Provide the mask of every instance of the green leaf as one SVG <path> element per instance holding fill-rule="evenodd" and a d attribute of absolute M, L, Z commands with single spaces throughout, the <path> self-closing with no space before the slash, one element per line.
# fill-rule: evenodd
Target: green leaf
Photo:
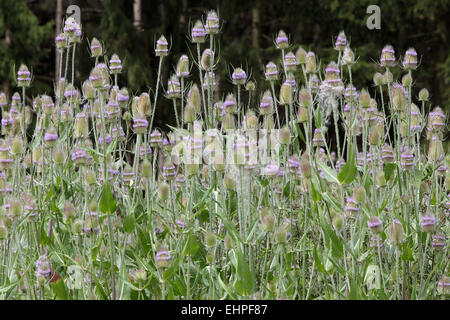
<path fill-rule="evenodd" d="M 333 169 L 329 167 L 319 160 L 317 160 L 317 163 L 319 167 L 320 167 L 323 173 L 326 180 L 332 183 L 340 184 L 340 183 Z"/>
<path fill-rule="evenodd" d="M 235 284 L 236 290 L 242 295 L 248 295 L 252 294 L 254 290 L 254 286 L 255 282 L 254 275 L 250 270 L 250 269 L 243 254 L 240 250 L 236 250 L 237 260 L 237 273 L 238 279 Z"/>
<path fill-rule="evenodd" d="M 53 292 L 57 298 L 63 300 L 67 300 L 69 299 L 67 291 L 64 283 L 62 279 L 61 278 L 56 281 L 57 282 L 50 283 L 50 285 L 52 289 Z"/>
<path fill-rule="evenodd" d="M 385 176 L 386 181 L 389 181 L 391 177 L 392 177 L 395 169 L 396 169 L 397 165 L 394 163 L 387 163 L 384 167 L 383 169 Z"/>
<path fill-rule="evenodd" d="M 130 234 L 134 231 L 135 227 L 135 217 L 134 213 L 131 213 L 126 216 L 123 226 L 125 232 L 129 234 Z"/>
<path fill-rule="evenodd" d="M 349 154 L 349 158 L 348 158 L 346 163 L 338 175 L 338 179 L 341 183 L 346 184 L 350 184 L 355 178 L 357 170 L 355 164 L 355 152 L 353 146 L 351 146 Z"/>
<path fill-rule="evenodd" d="M 355 279 L 353 278 L 352 277 L 350 288 L 350 294 L 349 299 L 352 300 L 361 300 L 361 290 L 359 285 L 357 284 Z"/>
<path fill-rule="evenodd" d="M 320 258 L 316 247 L 313 247 L 313 251 L 312 252 L 316 267 L 318 271 L 322 273 L 326 273 L 326 271 Z"/>
<path fill-rule="evenodd" d="M 112 194 L 109 184 L 107 181 L 103 187 L 103 188 L 100 199 L 99 208 L 101 212 L 106 213 L 114 213 L 116 210 L 116 203 Z"/>

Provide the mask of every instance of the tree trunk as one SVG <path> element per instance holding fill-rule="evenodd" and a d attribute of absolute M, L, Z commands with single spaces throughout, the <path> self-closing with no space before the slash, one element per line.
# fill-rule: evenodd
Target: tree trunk
<path fill-rule="evenodd" d="M 133 7 L 133 24 L 136 28 L 138 31 L 142 31 L 142 11 L 141 0 L 134 0 Z"/>
<path fill-rule="evenodd" d="M 260 1 L 256 0 L 252 9 L 252 46 L 257 49 L 259 49 L 259 36 L 260 16 Z"/>
<path fill-rule="evenodd" d="M 63 16 L 62 0 L 56 0 L 56 15 L 55 19 L 56 23 L 55 37 L 61 32 L 62 24 L 62 14 Z M 55 46 L 55 82 L 57 83 L 59 80 L 60 75 L 58 73 L 60 61 L 60 55 L 58 51 Z"/>

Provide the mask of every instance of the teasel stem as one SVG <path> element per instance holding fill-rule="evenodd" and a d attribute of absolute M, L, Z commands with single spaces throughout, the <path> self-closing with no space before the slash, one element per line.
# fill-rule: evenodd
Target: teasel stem
<path fill-rule="evenodd" d="M 212 91 L 213 83 L 213 79 L 208 76 L 207 78 L 209 83 L 208 84 L 208 103 L 210 116 L 211 126 L 214 127 L 213 105 L 213 96 Z M 214 69 L 213 66 L 213 59 L 214 55 L 213 54 L 214 38 L 213 34 L 210 34 L 210 49 L 211 53 L 210 58 L 210 64 L 211 68 L 210 72 L 212 73 Z"/>
<path fill-rule="evenodd" d="M 205 100 L 205 96 L 203 84 L 203 80 L 201 62 L 200 43 L 197 43 L 197 47 L 198 63 L 199 75 L 201 87 L 202 99 L 205 116 L 206 121 L 208 118 L 207 108 Z"/>
<path fill-rule="evenodd" d="M 278 126 L 278 128 L 281 128 L 279 115 L 278 110 L 277 100 L 275 92 L 274 83 L 274 81 L 270 81 L 271 88 L 273 97 L 274 104 L 274 108 L 276 113 L 277 122 Z"/>
<path fill-rule="evenodd" d="M 150 124 L 148 128 L 148 132 L 152 132 L 152 126 L 153 124 L 156 107 L 157 100 L 159 91 L 159 87 L 161 75 L 162 63 L 164 56 L 160 56 L 159 64 L 158 69 L 157 81 L 156 85 L 155 94 L 152 112 L 151 113 L 151 117 Z"/>
<path fill-rule="evenodd" d="M 138 169 L 139 165 L 140 149 L 141 142 L 142 138 L 142 134 L 138 134 L 137 136 L 135 150 L 135 154 L 133 166 L 134 177 L 136 182 L 135 189 L 133 193 L 133 207 L 135 202 L 136 189 L 138 188 L 139 184 L 139 179 L 138 175 L 139 171 Z M 147 145 L 144 146 L 147 147 Z M 145 152 L 147 151 L 146 149 Z"/>
<path fill-rule="evenodd" d="M 68 67 L 69 60 L 70 44 L 67 47 L 66 55 L 65 68 L 64 78 L 66 81 L 67 77 Z"/>
<path fill-rule="evenodd" d="M 72 55 L 72 62 L 71 60 L 72 66 L 72 71 L 71 69 L 72 76 L 71 83 L 73 87 L 74 79 L 74 69 L 75 59 L 76 47 L 76 43 L 73 44 Z"/>
<path fill-rule="evenodd" d="M 238 121 L 238 125 L 240 129 L 241 123 L 241 118 L 242 112 L 240 102 L 240 87 L 241 87 L 238 83 L 237 88 L 237 105 Z"/>
<path fill-rule="evenodd" d="M 411 81 L 411 82 L 408 86 L 408 116 L 407 114 L 408 120 L 408 130 L 407 141 L 408 149 L 410 148 L 411 124 L 411 92 L 412 80 Z M 412 77 L 411 72 L 412 74 L 411 70 L 409 70 L 408 75 L 410 79 L 412 79 Z M 420 159 L 419 160 L 420 162 Z"/>
<path fill-rule="evenodd" d="M 333 106 L 333 115 L 335 128 L 337 151 L 337 160 L 341 159 L 341 155 L 340 140 L 339 130 L 338 123 L 339 118 L 338 113 L 337 106 L 335 105 L 335 101 L 334 99 Z"/>
<path fill-rule="evenodd" d="M 173 105 L 176 121 L 177 127 L 180 127 L 178 114 L 177 112 L 176 99 L 172 99 L 173 103 Z"/>
<path fill-rule="evenodd" d="M 181 85 L 181 112 L 182 128 L 184 124 L 184 77 L 181 77 L 180 81 Z"/>

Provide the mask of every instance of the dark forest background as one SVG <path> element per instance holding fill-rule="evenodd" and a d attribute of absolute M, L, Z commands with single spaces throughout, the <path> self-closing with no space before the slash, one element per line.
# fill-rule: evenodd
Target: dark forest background
<path fill-rule="evenodd" d="M 273 1 L 257 0 L 250 1 L 236 0 L 215 1 L 165 0 L 140 1 L 110 0 L 75 1 L 53 0 L 0 0 L 0 91 L 6 91 L 10 97 L 15 90 L 14 69 L 24 62 L 32 71 L 34 78 L 32 86 L 28 91 L 29 98 L 53 90 L 56 60 L 54 38 L 65 17 L 66 8 L 73 3 L 81 8 L 83 43 L 77 47 L 75 66 L 78 86 L 87 78 L 94 62 L 89 53 L 87 41 L 95 37 L 104 42 L 107 56 L 117 53 L 124 63 L 124 71 L 119 77 L 120 86 L 126 86 L 135 94 L 155 87 L 158 60 L 154 53 L 154 45 L 159 35 L 164 34 L 171 44 L 170 54 L 164 61 L 163 80 L 165 84 L 181 54 L 195 53 L 195 48 L 187 38 L 194 20 L 204 18 L 209 9 L 217 9 L 222 25 L 218 76 L 220 96 L 233 89 L 230 82 L 229 66 L 242 66 L 257 84 L 258 93 L 266 89 L 268 85 L 264 80 L 263 67 L 270 59 L 279 63 L 280 52 L 272 44 L 280 28 L 288 32 L 294 52 L 300 45 L 315 52 L 323 66 L 332 60 L 337 60 L 337 53 L 333 48 L 333 39 L 344 29 L 360 62 L 354 67 L 354 83 L 358 89 L 371 87 L 373 74 L 382 69 L 376 66 L 381 50 L 385 44 L 393 44 L 398 59 L 411 46 L 416 49 L 421 59 L 421 65 L 413 75 L 415 83 L 414 97 L 423 86 L 430 90 L 432 103 L 448 111 L 450 103 L 450 46 L 448 32 L 450 28 L 450 1 L 444 0 L 401 1 L 395 0 L 378 1 L 374 0 L 323 0 L 309 1 L 277 0 Z M 155 121 L 160 128 L 164 123 L 174 124 L 172 102 L 163 98 L 159 100 Z M 381 30 L 370 30 L 365 26 L 368 15 L 365 10 L 371 3 L 381 7 Z M 393 71 L 398 80 L 403 71 L 397 66 Z M 194 73 L 190 80 L 198 81 L 198 74 Z"/>

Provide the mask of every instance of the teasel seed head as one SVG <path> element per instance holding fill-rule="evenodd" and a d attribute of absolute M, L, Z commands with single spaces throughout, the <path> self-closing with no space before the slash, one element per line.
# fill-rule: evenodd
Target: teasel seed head
<path fill-rule="evenodd" d="M 279 49 L 285 49 L 289 47 L 289 42 L 288 38 L 286 34 L 283 30 L 280 30 L 278 34 L 275 42 L 276 44 L 276 48 Z"/>
<path fill-rule="evenodd" d="M 103 50 L 102 46 L 100 42 L 97 38 L 94 37 L 91 41 L 90 45 L 91 57 L 98 57 L 102 56 L 103 52 Z"/>
<path fill-rule="evenodd" d="M 310 51 L 310 52 L 307 53 L 306 60 L 306 73 L 316 73 L 317 71 L 317 65 L 315 53 Z"/>
<path fill-rule="evenodd" d="M 118 55 L 114 53 L 109 61 L 109 65 L 110 73 L 113 74 L 117 74 L 121 73 L 122 69 L 122 62 Z"/>
<path fill-rule="evenodd" d="M 186 105 L 187 105 L 191 104 L 195 109 L 196 113 L 199 113 L 201 110 L 201 97 L 199 89 L 197 85 L 195 84 L 193 84 L 188 93 L 187 98 Z"/>
<path fill-rule="evenodd" d="M 268 115 L 272 114 L 273 110 L 273 99 L 270 90 L 266 90 L 264 93 L 260 103 L 260 107 L 259 110 L 261 115 Z"/>
<path fill-rule="evenodd" d="M 17 73 L 17 83 L 18 87 L 29 87 L 31 83 L 31 74 L 26 65 L 22 64 L 19 68 L 18 72 Z"/>
<path fill-rule="evenodd" d="M 212 71 L 214 66 L 214 52 L 208 48 L 204 50 L 201 56 L 201 68 L 206 71 Z M 211 56 L 212 58 L 212 65 L 211 62 Z"/>
<path fill-rule="evenodd" d="M 403 227 L 401 223 L 398 219 L 394 219 L 389 229 L 389 237 L 391 242 L 395 245 L 397 245 L 403 242 L 404 238 L 404 234 Z"/>
<path fill-rule="evenodd" d="M 417 57 L 417 53 L 415 49 L 413 48 L 409 48 L 405 53 L 403 61 L 403 68 L 406 70 L 415 70 L 417 67 L 418 62 Z"/>
<path fill-rule="evenodd" d="M 238 67 L 239 68 L 235 68 L 232 74 L 232 81 L 234 85 L 244 85 L 247 79 L 247 75 L 245 71 L 243 69 Z"/>
<path fill-rule="evenodd" d="M 278 80 L 278 72 L 276 64 L 271 61 L 269 62 L 268 62 L 265 68 L 265 76 L 266 80 L 270 81 L 274 81 Z"/>
<path fill-rule="evenodd" d="M 394 65 L 395 63 L 395 52 L 392 46 L 390 45 L 386 45 L 382 50 L 381 56 L 380 59 L 380 64 L 385 67 L 390 67 Z"/>
<path fill-rule="evenodd" d="M 429 100 L 429 92 L 426 88 L 422 88 L 419 92 L 419 101 L 421 101 L 425 102 Z"/>
<path fill-rule="evenodd" d="M 205 41 L 206 35 L 206 31 L 202 22 L 203 21 L 197 20 L 194 25 L 191 31 L 191 39 L 193 43 L 204 43 Z"/>
<path fill-rule="evenodd" d="M 215 10 L 212 10 L 208 12 L 205 26 L 204 25 L 207 34 L 213 35 L 218 33 L 220 28 L 219 22 L 219 18 Z"/>
<path fill-rule="evenodd" d="M 302 65 L 306 64 L 307 58 L 307 52 L 300 46 L 297 50 L 295 55 L 298 64 Z"/>
<path fill-rule="evenodd" d="M 344 50 L 344 49 L 347 45 L 347 39 L 344 31 L 340 31 L 336 39 L 335 44 L 334 46 L 335 50 L 340 51 Z"/>
<path fill-rule="evenodd" d="M 155 54 L 156 56 L 163 57 L 168 55 L 168 44 L 167 39 L 163 36 L 165 35 L 161 35 L 159 39 L 158 39 L 156 43 Z"/>
<path fill-rule="evenodd" d="M 186 78 L 189 76 L 190 72 L 189 59 L 187 55 L 183 54 L 179 59 L 176 66 L 176 74 L 178 78 Z"/>

